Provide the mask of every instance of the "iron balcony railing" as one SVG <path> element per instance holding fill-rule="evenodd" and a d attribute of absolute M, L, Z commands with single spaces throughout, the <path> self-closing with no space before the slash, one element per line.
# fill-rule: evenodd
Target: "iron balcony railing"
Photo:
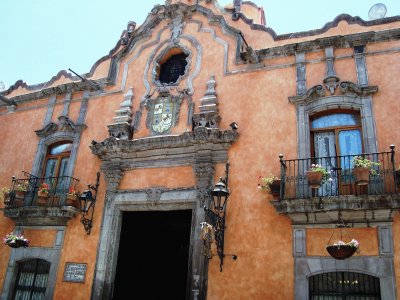
<path fill-rule="evenodd" d="M 280 155 L 281 173 L 281 180 L 280 199 L 290 200 L 291 199 L 300 199 L 316 197 L 330 197 L 346 195 L 369 195 L 392 194 L 397 193 L 397 182 L 399 179 L 395 170 L 395 154 L 394 147 L 392 144 L 391 151 L 386 152 L 338 156 L 314 157 L 299 159 L 284 160 L 282 155 Z M 373 172 L 370 172 L 367 184 L 363 185 L 358 185 L 353 174 L 353 158 L 357 156 L 365 157 L 374 162 L 380 164 L 372 167 Z M 307 179 L 306 173 L 310 168 L 312 164 L 318 164 L 325 168 L 329 173 L 328 178 L 321 184 L 319 188 L 312 188 Z"/>
<path fill-rule="evenodd" d="M 5 206 L 7 208 L 12 208 L 30 206 L 43 206 L 58 207 L 66 205 L 68 193 L 72 190 L 76 191 L 79 180 L 69 176 L 64 176 L 40 178 L 26 172 L 22 172 L 25 178 L 21 179 L 17 179 L 13 175 L 10 191 L 4 198 Z M 39 197 L 38 192 L 42 183 L 46 183 L 48 186 L 48 194 L 44 197 Z"/>

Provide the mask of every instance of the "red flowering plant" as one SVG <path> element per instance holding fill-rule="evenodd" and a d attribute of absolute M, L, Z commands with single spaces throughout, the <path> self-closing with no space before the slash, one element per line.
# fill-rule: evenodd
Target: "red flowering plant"
<path fill-rule="evenodd" d="M 49 186 L 46 182 L 42 182 L 40 186 L 39 185 L 39 189 L 38 191 L 42 193 L 49 193 Z"/>
<path fill-rule="evenodd" d="M 68 194 L 70 196 L 76 196 L 77 194 L 74 188 L 74 187 L 71 186 L 69 189 Z"/>

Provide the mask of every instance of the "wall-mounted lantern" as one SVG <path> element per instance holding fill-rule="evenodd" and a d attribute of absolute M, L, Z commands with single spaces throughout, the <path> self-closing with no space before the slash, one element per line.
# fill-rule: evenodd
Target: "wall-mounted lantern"
<path fill-rule="evenodd" d="M 224 178 L 220 177 L 220 179 L 215 185 L 210 194 L 212 198 L 210 208 L 205 207 L 206 216 L 210 224 L 214 227 L 215 233 L 215 238 L 217 250 L 217 253 L 220 259 L 220 271 L 222 271 L 223 260 L 225 256 L 224 251 L 224 240 L 225 220 L 227 204 L 230 193 L 228 188 L 229 162 L 227 162 L 226 165 L 226 171 L 225 169 L 226 177 Z M 233 260 L 238 257 L 236 255 L 232 255 Z"/>
<path fill-rule="evenodd" d="M 80 202 L 80 208 L 82 216 L 81 218 L 81 222 L 84 226 L 85 231 L 89 235 L 91 231 L 93 219 L 94 209 L 95 208 L 97 192 L 99 184 L 100 172 L 97 172 L 96 183 L 95 185 L 88 184 L 88 189 L 83 192 L 80 196 L 79 198 Z M 90 215 L 90 218 L 86 217 Z M 93 191 L 95 193 L 92 193 L 92 189 Z"/>

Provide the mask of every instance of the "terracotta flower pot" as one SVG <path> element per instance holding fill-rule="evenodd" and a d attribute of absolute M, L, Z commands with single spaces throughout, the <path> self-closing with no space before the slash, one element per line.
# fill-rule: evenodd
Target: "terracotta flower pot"
<path fill-rule="evenodd" d="M 323 173 L 315 171 L 307 171 L 306 174 L 306 178 L 307 176 L 308 183 L 312 189 L 317 189 L 321 187 L 323 177 Z"/>
<path fill-rule="evenodd" d="M 78 208 L 79 206 L 78 199 L 77 201 L 77 196 L 75 195 L 67 194 L 67 196 L 65 204 L 67 206 L 72 206 Z"/>
<path fill-rule="evenodd" d="M 273 182 L 269 185 L 270 193 L 274 196 L 278 196 L 280 195 L 280 191 L 281 181 L 280 179 L 275 179 L 277 180 L 273 180 Z"/>
<path fill-rule="evenodd" d="M 38 195 L 36 203 L 38 204 L 36 205 L 44 206 L 48 204 L 48 198 L 49 194 L 48 192 L 44 192 L 38 191 Z"/>
<path fill-rule="evenodd" d="M 23 199 L 25 197 L 26 191 L 19 190 L 15 190 L 15 197 L 21 199 Z"/>
<path fill-rule="evenodd" d="M 368 185 L 369 183 L 369 179 L 370 169 L 366 167 L 356 167 L 358 168 L 353 168 L 353 170 L 352 172 L 355 179 L 355 183 L 358 185 Z"/>

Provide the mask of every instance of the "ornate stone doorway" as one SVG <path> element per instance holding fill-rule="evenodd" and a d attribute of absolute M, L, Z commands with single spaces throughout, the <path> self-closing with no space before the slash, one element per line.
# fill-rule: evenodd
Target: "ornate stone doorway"
<path fill-rule="evenodd" d="M 149 211 L 123 212 L 117 265 L 114 285 L 113 300 L 124 299 L 137 295 L 142 295 L 147 299 L 186 299 L 188 288 L 188 267 L 192 214 L 192 210 L 180 210 L 178 211 Z"/>

